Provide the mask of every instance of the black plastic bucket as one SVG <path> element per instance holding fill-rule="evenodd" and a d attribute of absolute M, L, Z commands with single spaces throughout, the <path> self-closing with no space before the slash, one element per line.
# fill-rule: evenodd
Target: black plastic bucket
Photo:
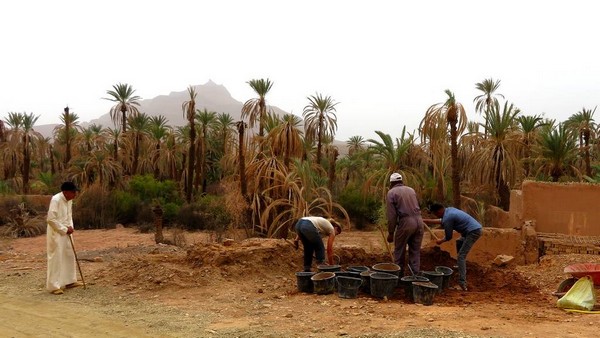
<path fill-rule="evenodd" d="M 333 273 L 337 276 L 336 277 L 344 276 L 345 277 L 349 277 L 360 278 L 360 272 L 352 271 L 337 271 Z"/>
<path fill-rule="evenodd" d="M 400 274 L 401 268 L 400 266 L 394 263 L 379 263 L 372 266 L 372 270 L 376 271 L 377 272 L 389 273 L 394 275 L 400 278 Z"/>
<path fill-rule="evenodd" d="M 432 305 L 436 294 L 439 287 L 435 284 L 430 282 L 413 282 L 412 284 L 415 303 L 426 305 Z"/>
<path fill-rule="evenodd" d="M 412 283 L 415 282 L 429 282 L 429 279 L 425 277 L 421 276 L 414 276 L 410 275 L 412 276 L 405 276 L 401 278 L 400 283 L 403 287 L 405 296 L 409 301 L 414 302 L 413 288 Z"/>
<path fill-rule="evenodd" d="M 443 266 L 435 266 L 435 271 L 443 273 L 443 278 L 442 289 L 447 289 L 449 286 L 450 280 L 453 273 L 453 269 L 449 267 Z"/>
<path fill-rule="evenodd" d="M 399 279 L 403 276 L 400 276 L 401 268 L 400 266 L 394 263 L 379 263 L 372 266 L 372 270 L 378 272 L 387 273 L 392 274 L 398 277 L 398 281 L 399 283 Z M 399 285 L 398 283 L 397 286 Z"/>
<path fill-rule="evenodd" d="M 297 283 L 297 287 L 299 292 L 312 293 L 314 292 L 314 287 L 313 282 L 311 279 L 312 276 L 316 274 L 316 272 L 296 272 Z"/>
<path fill-rule="evenodd" d="M 335 288 L 335 274 L 332 272 L 321 272 L 317 273 L 310 278 L 313 283 L 314 289 L 314 293 L 322 295 L 327 294 L 333 293 Z"/>
<path fill-rule="evenodd" d="M 432 271 L 423 271 L 421 272 L 423 276 L 428 278 L 430 282 L 431 282 L 438 286 L 437 292 L 441 294 L 443 287 L 443 279 L 444 275 L 442 272 Z"/>
<path fill-rule="evenodd" d="M 371 295 L 375 297 L 380 298 L 390 297 L 394 292 L 395 288 L 398 284 L 398 276 L 388 273 L 380 272 L 376 272 L 370 275 L 370 289 Z"/>
<path fill-rule="evenodd" d="M 361 273 L 365 271 L 369 271 L 369 268 L 366 266 L 348 266 L 346 270 L 348 271 L 352 271 L 356 272 Z"/>
<path fill-rule="evenodd" d="M 362 291 L 366 293 L 370 293 L 370 278 L 371 274 L 375 273 L 374 271 L 368 270 L 360 273 L 361 278 L 362 282 L 360 289 Z"/>
<path fill-rule="evenodd" d="M 319 271 L 320 272 L 332 272 L 341 271 L 341 265 L 328 265 L 322 264 L 324 265 L 318 265 L 317 268 Z"/>
<path fill-rule="evenodd" d="M 352 277 L 344 276 L 336 276 L 337 284 L 338 296 L 342 298 L 356 298 L 360 286 L 362 282 L 361 278 Z"/>

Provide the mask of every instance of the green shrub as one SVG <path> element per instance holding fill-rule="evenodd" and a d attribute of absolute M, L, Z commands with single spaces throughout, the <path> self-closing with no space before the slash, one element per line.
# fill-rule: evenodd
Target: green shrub
<path fill-rule="evenodd" d="M 151 175 L 145 175 L 143 176 L 134 176 L 129 183 L 129 191 L 134 195 L 139 197 L 142 202 L 149 203 L 157 199 L 162 205 L 169 202 L 174 203 L 181 204 L 182 200 L 179 193 L 179 187 L 175 182 L 170 180 L 158 181 Z"/>
<path fill-rule="evenodd" d="M 177 218 L 177 222 L 189 230 L 213 230 L 219 232 L 225 231 L 231 222 L 231 217 L 226 209 L 223 196 L 221 197 L 210 195 L 206 195 L 201 197 L 195 202 L 191 204 L 187 204 L 181 207 Z"/>
<path fill-rule="evenodd" d="M 77 196 L 73 203 L 73 221 L 76 227 L 80 229 L 98 229 L 113 228 L 116 221 L 117 204 L 115 199 L 110 192 L 103 189 L 100 187 L 94 186 L 87 189 Z"/>
<path fill-rule="evenodd" d="M 364 197 L 357 188 L 348 187 L 338 197 L 339 202 L 346 211 L 351 219 L 354 223 L 357 229 L 365 229 L 368 223 L 375 223 L 378 217 L 377 212 L 381 205 L 381 202 L 375 198 L 371 197 Z"/>
<path fill-rule="evenodd" d="M 118 190 L 113 192 L 114 203 L 115 207 L 115 213 L 117 221 L 123 223 L 123 224 L 136 222 L 137 216 L 138 209 L 141 205 L 141 201 L 140 197 L 125 191 L 120 191 Z"/>
<path fill-rule="evenodd" d="M 175 221 L 176 220 L 181 208 L 181 206 L 177 204 L 172 202 L 169 202 L 162 205 L 163 213 L 163 219 L 165 223 L 171 223 Z"/>

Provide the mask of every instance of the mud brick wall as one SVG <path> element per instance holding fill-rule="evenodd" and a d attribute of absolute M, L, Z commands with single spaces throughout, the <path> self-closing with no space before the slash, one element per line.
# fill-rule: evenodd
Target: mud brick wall
<path fill-rule="evenodd" d="M 556 183 L 525 181 L 522 185 L 522 190 L 511 192 L 511 206 L 509 214 L 510 223 L 514 227 L 519 227 L 525 221 L 534 220 L 537 233 L 554 233 L 583 236 L 600 236 L 600 185 L 583 183 Z"/>
<path fill-rule="evenodd" d="M 538 247 L 537 236 L 532 227 L 525 226 L 521 229 L 505 229 L 485 227 L 481 237 L 475 244 L 467 257 L 467 261 L 475 262 L 484 265 L 490 264 L 498 255 L 506 255 L 514 257 L 514 263 L 519 265 L 537 262 L 538 258 Z M 453 232 L 453 240 L 442 244 L 440 248 L 444 251 L 448 252 L 454 258 L 456 258 L 456 254 L 455 240 L 460 238 L 460 234 Z M 438 238 L 443 238 L 444 234 L 443 230 L 439 229 L 432 230 Z"/>
<path fill-rule="evenodd" d="M 600 255 L 600 237 L 588 236 L 575 236 L 560 234 L 550 234 L 540 233 L 538 235 L 540 255 L 567 254 L 591 254 Z"/>

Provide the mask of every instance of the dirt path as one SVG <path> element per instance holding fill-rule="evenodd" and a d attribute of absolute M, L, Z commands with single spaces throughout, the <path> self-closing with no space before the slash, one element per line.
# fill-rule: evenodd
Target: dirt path
<path fill-rule="evenodd" d="M 64 336 L 81 337 L 85 336 L 106 337 L 153 337 L 145 329 L 115 322 L 114 317 L 98 314 L 93 307 L 80 304 L 67 304 L 57 303 L 56 299 L 43 300 L 38 298 L 28 297 L 12 297 L 0 294 L 0 314 L 3 319 L 0 323 L 0 331 L 4 337 L 59 337 Z"/>
<path fill-rule="evenodd" d="M 77 231 L 76 244 L 88 287 L 67 290 L 62 296 L 49 295 L 43 288 L 45 276 L 45 236 L 0 242 L 0 316 L 4 319 L 0 327 L 1 336 L 16 337 L 249 337 L 520 337 L 597 337 L 597 316 L 566 313 L 556 308 L 548 290 L 552 285 L 533 286 L 535 277 L 555 274 L 560 279 L 560 263 L 528 267 L 529 279 L 511 269 L 498 271 L 475 267 L 470 270 L 476 286 L 471 292 L 449 290 L 436 297 L 434 305 L 424 306 L 410 303 L 404 299 L 401 289 L 389 300 L 382 300 L 363 294 L 354 299 L 343 299 L 334 294 L 322 296 L 297 292 L 294 271 L 298 271 L 302 255 L 285 242 L 264 240 L 237 241 L 230 247 L 214 244 L 206 234 L 188 234 L 189 248 L 153 245 L 152 235 L 136 233 L 133 229 Z M 348 232 L 336 245 L 336 250 L 349 265 L 370 265 L 383 257 L 377 234 L 364 232 Z M 439 263 L 443 258 L 438 252 L 436 257 L 425 255 L 423 264 L 430 264 L 429 260 Z"/>

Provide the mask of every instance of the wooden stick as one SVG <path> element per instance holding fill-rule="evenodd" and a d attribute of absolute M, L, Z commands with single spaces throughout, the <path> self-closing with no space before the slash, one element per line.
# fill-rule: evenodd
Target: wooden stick
<path fill-rule="evenodd" d="M 69 238 L 73 251 L 76 261 L 79 272 L 80 275 L 82 280 L 84 290 L 85 288 L 86 290 L 86 285 L 84 279 L 80 265 L 79 260 L 78 261 L 76 250 L 75 250 L 71 234 L 68 234 Z"/>
<path fill-rule="evenodd" d="M 426 223 L 423 223 L 425 228 L 426 228 L 433 237 L 435 240 L 439 240 L 439 239 L 432 230 Z"/>

